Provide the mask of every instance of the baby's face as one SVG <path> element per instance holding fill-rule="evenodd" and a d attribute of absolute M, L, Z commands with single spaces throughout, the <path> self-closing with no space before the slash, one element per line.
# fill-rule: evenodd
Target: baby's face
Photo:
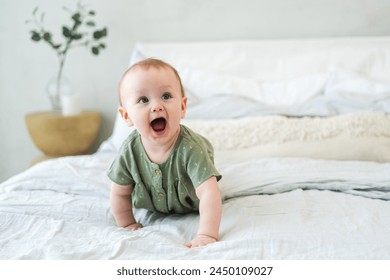
<path fill-rule="evenodd" d="M 122 106 L 119 110 L 122 116 L 130 127 L 133 124 L 140 134 L 142 139 L 150 141 L 157 144 L 162 144 L 177 136 L 180 130 L 180 121 L 185 115 L 187 98 L 182 96 L 180 84 L 172 69 L 168 68 L 158 68 L 150 67 L 146 69 L 138 67 L 129 72 L 124 78 L 120 87 Z"/>

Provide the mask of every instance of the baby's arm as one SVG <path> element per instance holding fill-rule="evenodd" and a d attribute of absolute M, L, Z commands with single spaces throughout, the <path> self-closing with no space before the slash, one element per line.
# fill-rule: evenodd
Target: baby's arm
<path fill-rule="evenodd" d="M 196 193 L 200 201 L 199 207 L 200 219 L 199 227 L 197 235 L 187 246 L 188 248 L 203 246 L 217 241 L 219 236 L 219 229 L 222 213 L 222 207 L 221 194 L 217 182 L 216 177 L 211 177 L 201 185 L 196 188 Z"/>
<path fill-rule="evenodd" d="M 132 185 L 126 186 L 121 186 L 117 184 L 112 182 L 111 187 L 111 194 L 110 199 L 112 211 L 115 219 L 118 226 L 126 228 L 130 230 L 135 230 L 143 227 L 141 224 L 137 223 L 133 215 L 132 208 L 131 196 L 133 189 Z"/>

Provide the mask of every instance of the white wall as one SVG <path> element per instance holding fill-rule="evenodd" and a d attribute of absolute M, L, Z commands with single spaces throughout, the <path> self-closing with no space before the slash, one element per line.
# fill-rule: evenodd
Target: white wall
<path fill-rule="evenodd" d="M 131 49 L 137 40 L 158 41 L 184 41 L 249 39 L 299 37 L 364 36 L 390 35 L 390 0 L 384 0 L 204 0 L 96 0 L 90 2 L 97 13 L 97 23 L 101 26 L 105 25 L 109 27 L 108 48 L 97 58 L 91 56 L 86 49 L 74 49 L 70 54 L 65 71 L 76 89 L 82 96 L 82 104 L 84 108 L 98 110 L 103 114 L 103 122 L 96 146 L 110 135 L 116 110 L 116 89 L 118 78 L 127 66 Z M 46 21 L 58 30 L 63 22 L 64 13 L 61 8 L 63 5 L 72 7 L 76 1 L 64 0 L 0 0 L 0 178 L 0 182 L 29 167 L 30 162 L 40 154 L 31 141 L 25 126 L 24 119 L 26 113 L 50 109 L 44 89 L 47 82 L 57 69 L 57 61 L 54 52 L 42 43 L 34 44 L 29 38 L 30 27 L 24 23 L 36 5 L 47 12 Z"/>

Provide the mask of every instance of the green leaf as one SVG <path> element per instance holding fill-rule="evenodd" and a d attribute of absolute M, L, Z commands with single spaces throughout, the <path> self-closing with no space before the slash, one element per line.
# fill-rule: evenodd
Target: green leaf
<path fill-rule="evenodd" d="M 63 36 L 67 38 L 71 38 L 72 34 L 69 28 L 65 26 L 62 27 L 62 32 Z"/>
<path fill-rule="evenodd" d="M 74 21 L 76 26 L 80 25 L 82 22 L 80 13 L 76 12 L 78 13 L 75 13 L 72 17 L 72 18 Z"/>
<path fill-rule="evenodd" d="M 37 42 L 41 40 L 41 37 L 39 33 L 35 31 L 31 31 L 32 35 L 31 38 L 32 40 Z"/>
<path fill-rule="evenodd" d="M 92 47 L 91 50 L 94 55 L 98 55 L 99 53 L 99 48 L 95 47 Z"/>
<path fill-rule="evenodd" d="M 43 35 L 43 39 L 46 41 L 51 41 L 52 37 L 52 36 L 49 32 L 45 32 Z"/>
<path fill-rule="evenodd" d="M 95 22 L 91 21 L 87 21 L 86 24 L 88 26 L 96 26 Z"/>
<path fill-rule="evenodd" d="M 106 36 L 107 36 L 107 28 L 103 28 L 102 30 L 98 30 L 93 33 L 93 38 L 97 40 L 102 38 Z"/>
<path fill-rule="evenodd" d="M 103 43 L 100 43 L 99 46 L 101 49 L 105 49 L 106 47 L 107 46 Z"/>
<path fill-rule="evenodd" d="M 81 16 L 80 13 L 76 12 L 78 13 L 76 13 L 72 15 L 72 19 L 75 21 L 80 21 Z"/>
<path fill-rule="evenodd" d="M 103 28 L 105 29 L 102 29 L 101 33 L 102 31 L 102 37 L 103 37 L 107 36 L 108 32 L 107 28 Z"/>
<path fill-rule="evenodd" d="M 83 36 L 83 34 L 79 33 L 72 35 L 72 38 L 75 40 L 80 40 Z"/>
<path fill-rule="evenodd" d="M 92 16 L 95 15 L 95 11 L 91 10 L 90 10 L 88 14 Z"/>
<path fill-rule="evenodd" d="M 93 38 L 97 40 L 101 38 L 102 37 L 101 32 L 102 31 L 97 30 L 99 31 L 95 31 L 93 34 Z"/>

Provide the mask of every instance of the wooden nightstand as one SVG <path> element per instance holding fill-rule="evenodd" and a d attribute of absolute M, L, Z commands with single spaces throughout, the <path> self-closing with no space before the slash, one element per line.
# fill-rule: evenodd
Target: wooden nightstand
<path fill-rule="evenodd" d="M 100 113 L 89 111 L 73 116 L 64 116 L 51 112 L 40 112 L 28 114 L 26 116 L 26 124 L 30 135 L 36 147 L 44 153 L 45 155 L 33 161 L 35 163 L 50 158 L 71 155 L 79 155 L 86 154 L 92 145 L 96 137 L 100 127 L 101 119 Z"/>

